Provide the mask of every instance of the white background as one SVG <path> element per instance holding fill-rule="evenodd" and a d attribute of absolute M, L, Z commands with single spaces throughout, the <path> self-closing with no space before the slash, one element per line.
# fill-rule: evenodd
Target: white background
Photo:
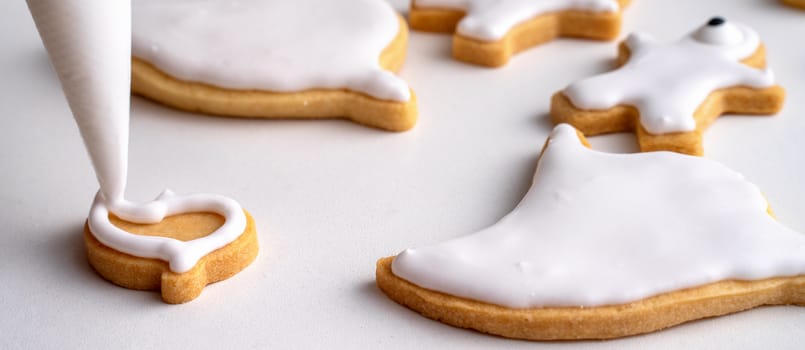
<path fill-rule="evenodd" d="M 551 128 L 547 116 L 550 96 L 571 81 L 610 69 L 617 44 L 563 39 L 519 54 L 503 69 L 487 69 L 460 63 L 450 58 L 450 35 L 412 33 L 407 62 L 401 73 L 419 96 L 420 122 L 406 133 L 387 133 L 343 121 L 275 121 L 219 118 L 175 111 L 136 97 L 132 103 L 129 198 L 147 201 L 167 186 L 179 193 L 204 191 L 226 194 L 241 202 L 256 218 L 262 252 L 252 265 L 230 280 L 207 287 L 197 300 L 178 306 L 161 303 L 158 293 L 134 291 L 116 287 L 97 276 L 87 263 L 80 231 L 97 184 L 75 125 L 23 1 L 4 1 L 0 22 L 0 284 L 0 348 L 183 348 L 508 348 L 737 348 L 802 349 L 805 341 L 805 308 L 768 307 L 714 319 L 694 322 L 652 334 L 605 342 L 535 343 L 503 339 L 447 326 L 423 317 L 388 300 L 374 285 L 375 260 L 407 248 L 447 240 L 488 226 L 513 208 L 527 189 L 541 147 Z M 624 31 L 645 30 L 664 40 L 675 39 L 717 14 L 755 26 L 768 48 L 770 63 L 789 95 L 784 110 L 775 117 L 724 116 L 706 132 L 705 155 L 743 173 L 766 193 L 781 223 L 805 233 L 805 99 L 805 12 L 787 8 L 772 0 L 672 1 L 635 0 L 626 12 Z M 634 136 L 624 134 L 590 138 L 596 149 L 618 152 L 635 151 Z"/>

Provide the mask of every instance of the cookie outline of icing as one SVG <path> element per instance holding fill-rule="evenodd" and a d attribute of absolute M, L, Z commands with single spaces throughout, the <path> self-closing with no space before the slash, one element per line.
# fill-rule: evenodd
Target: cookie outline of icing
<path fill-rule="evenodd" d="M 508 338 L 541 341 L 597 339 L 612 339 L 654 332 L 692 321 L 739 312 L 766 305 L 790 305 L 805 306 L 805 274 L 797 274 L 745 280 L 725 279 L 654 295 L 621 304 L 611 303 L 594 306 L 549 306 L 515 308 L 455 295 L 419 286 L 395 274 L 392 267 L 394 260 L 404 254 L 417 254 L 415 250 L 407 250 L 398 255 L 379 259 L 376 264 L 376 284 L 391 300 L 428 318 L 453 326 Z M 590 146 L 580 132 L 576 131 L 578 143 L 589 150 Z M 553 137 L 553 133 L 540 154 L 540 163 Z M 767 207 L 765 214 L 774 219 L 771 210 Z M 538 183 L 540 178 L 534 177 L 534 183 Z M 683 155 L 674 155 L 678 157 L 690 157 Z M 462 259 L 470 257 L 461 254 Z M 448 241 L 457 241 L 460 237 Z"/>
<path fill-rule="evenodd" d="M 167 106 L 181 110 L 218 116 L 233 117 L 290 120 L 328 119 L 342 119 L 381 130 L 399 132 L 409 130 L 415 126 L 418 118 L 418 102 L 413 90 L 409 86 L 406 92 L 407 100 L 381 99 L 365 93 L 346 88 L 313 88 L 289 92 L 258 89 L 239 89 L 220 87 L 209 83 L 184 80 L 174 77 L 159 68 L 154 64 L 133 54 L 131 87 L 132 93 Z M 404 18 L 394 11 L 399 28 L 396 35 L 381 52 L 378 58 L 379 67 L 383 74 L 392 75 L 401 69 L 405 61 L 409 35 L 408 26 Z"/>
<path fill-rule="evenodd" d="M 633 33 L 618 45 L 618 51 L 614 69 L 576 81 L 554 94 L 551 99 L 550 115 L 553 124 L 568 123 L 577 128 L 587 136 L 624 132 L 631 132 L 635 134 L 641 152 L 658 151 L 669 151 L 700 156 L 704 155 L 703 142 L 703 135 L 707 128 L 722 115 L 732 115 L 773 116 L 783 108 L 786 95 L 785 89 L 774 81 L 773 75 L 767 66 L 766 47 L 758 38 L 756 49 L 750 54 L 740 57 L 738 69 L 757 71 L 758 75 L 770 76 L 771 85 L 764 87 L 755 87 L 743 84 L 736 84 L 711 90 L 709 94 L 703 98 L 691 116 L 695 125 L 695 129 L 683 131 L 657 132 L 648 131 L 641 118 L 641 111 L 635 105 L 622 101 L 608 108 L 586 108 L 577 106 L 566 91 L 575 85 L 601 77 L 625 72 L 634 56 L 629 44 L 645 42 L 649 45 L 668 46 L 681 42 L 685 37 L 669 43 L 656 43 L 654 38 L 642 33 Z M 702 28 L 709 26 L 720 26 L 728 22 L 721 17 L 716 16 L 710 19 Z M 753 29 L 739 23 L 739 25 L 751 31 L 756 36 Z M 695 31 L 687 35 L 695 35 Z"/>
<path fill-rule="evenodd" d="M 207 285 L 228 279 L 239 273 L 255 260 L 260 251 L 254 219 L 245 209 L 239 209 L 243 214 L 243 230 L 232 240 L 226 239 L 224 245 L 209 252 L 205 250 L 188 259 L 181 256 L 189 254 L 187 246 L 216 239 L 213 235 L 223 233 L 222 225 L 228 221 L 222 214 L 205 211 L 182 211 L 168 215 L 157 222 L 150 224 L 127 221 L 109 212 L 99 194 L 84 227 L 83 237 L 89 264 L 102 278 L 126 289 L 159 291 L 163 301 L 170 304 L 182 304 L 196 299 Z M 143 252 L 125 252 L 132 245 L 121 245 L 120 238 L 131 241 L 150 240 L 153 247 L 140 248 Z M 120 234 L 117 240 L 106 244 L 109 228 L 101 227 L 93 230 L 93 220 L 102 220 L 104 225 L 114 225 Z M 175 197 L 169 190 L 159 197 Z M 107 220 L 94 217 L 98 215 L 107 216 Z M 127 248 L 122 250 L 118 246 Z"/>
<path fill-rule="evenodd" d="M 506 65 L 515 54 L 538 46 L 559 38 L 571 38 L 610 41 L 620 36 L 623 12 L 633 0 L 616 0 L 620 7 L 614 12 L 600 12 L 578 9 L 569 9 L 540 13 L 511 27 L 502 38 L 490 40 L 477 38 L 460 34 L 457 29 L 459 24 L 466 14 L 466 10 L 442 7 L 427 7 L 419 5 L 414 0 L 411 5 L 408 18 L 409 24 L 413 30 L 436 33 L 452 33 L 452 54 L 455 59 L 472 64 L 489 67 L 500 67 Z"/>

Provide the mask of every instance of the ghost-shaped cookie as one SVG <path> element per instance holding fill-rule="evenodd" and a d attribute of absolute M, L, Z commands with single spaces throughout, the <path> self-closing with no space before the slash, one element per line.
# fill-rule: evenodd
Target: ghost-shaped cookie
<path fill-rule="evenodd" d="M 714 17 L 693 32 L 674 42 L 661 44 L 649 35 L 640 33 L 631 34 L 620 46 L 618 61 L 620 67 L 613 71 L 574 82 L 553 96 L 551 108 L 551 117 L 555 123 L 570 123 L 587 135 L 635 130 L 642 151 L 667 150 L 696 155 L 702 155 L 702 133 L 720 115 L 726 113 L 753 114 L 774 114 L 782 108 L 785 92 L 775 81 L 771 69 L 765 68 L 765 50 L 756 32 L 748 26 Z"/>
<path fill-rule="evenodd" d="M 256 0 L 222 1 L 190 0 L 179 1 L 140 0 L 133 2 L 133 24 L 132 53 L 134 57 L 132 88 L 133 92 L 174 107 L 197 112 L 231 116 L 274 118 L 343 118 L 381 129 L 400 131 L 412 128 L 417 118 L 416 100 L 407 83 L 392 72 L 400 69 L 404 61 L 407 44 L 407 24 L 387 2 L 372 0 Z"/>
<path fill-rule="evenodd" d="M 427 316 L 454 325 L 508 337 L 531 339 L 612 338 L 653 331 L 691 320 L 734 312 L 765 304 L 805 304 L 805 236 L 778 223 L 768 214 L 768 205 L 761 192 L 741 175 L 714 161 L 671 152 L 652 152 L 632 154 L 609 154 L 587 149 L 573 127 L 563 123 L 555 128 L 541 155 L 531 187 L 515 210 L 491 226 L 466 236 L 429 246 L 409 249 L 378 262 L 377 285 L 393 299 Z"/>
<path fill-rule="evenodd" d="M 422 0 L 413 0 L 409 14 L 409 21 L 413 29 L 425 31 L 455 33 L 453 40 L 453 56 L 457 59 L 471 63 L 494 67 L 506 64 L 511 55 L 561 36 L 603 40 L 611 40 L 616 38 L 620 32 L 622 10 L 629 4 L 630 0 Z"/>

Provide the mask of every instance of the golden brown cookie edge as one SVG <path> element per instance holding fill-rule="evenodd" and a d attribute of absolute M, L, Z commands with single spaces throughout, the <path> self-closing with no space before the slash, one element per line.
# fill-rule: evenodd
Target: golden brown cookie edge
<path fill-rule="evenodd" d="M 792 7 L 800 9 L 805 10 L 805 0 L 783 0 L 783 3 Z"/>
<path fill-rule="evenodd" d="M 738 86 L 721 89 L 712 92 L 698 108 L 694 114 L 697 126 L 695 131 L 660 134 L 651 134 L 639 124 L 639 110 L 629 105 L 620 105 L 604 110 L 589 110 L 575 107 L 566 95 L 561 91 L 554 94 L 551 101 L 550 114 L 553 124 L 566 123 L 571 124 L 587 136 L 619 132 L 635 132 L 639 147 L 642 152 L 653 151 L 668 151 L 699 156 L 703 156 L 702 134 L 721 115 L 732 114 L 773 115 L 781 110 L 785 99 L 785 91 L 779 84 L 766 88 L 755 88 Z M 755 52 L 740 62 L 755 68 L 764 68 L 766 63 L 766 48 L 762 43 Z M 621 42 L 615 64 L 619 67 L 627 62 L 630 56 L 628 47 Z"/>
<path fill-rule="evenodd" d="M 567 10 L 538 15 L 512 28 L 502 39 L 495 41 L 482 41 L 455 33 L 453 37 L 452 51 L 455 58 L 468 63 L 491 67 L 498 67 L 506 64 L 514 54 L 560 37 L 570 37 L 600 40 L 614 40 L 620 33 L 623 9 L 631 2 L 627 0 L 620 0 L 620 10 L 615 13 L 598 13 L 580 10 Z M 459 10 L 438 8 L 427 8 L 412 4 L 409 13 L 409 22 L 413 30 L 447 33 L 454 32 L 457 25 L 465 13 Z"/>
<path fill-rule="evenodd" d="M 610 339 L 652 332 L 694 320 L 737 312 L 764 305 L 776 305 L 791 304 L 805 306 L 805 276 L 782 277 L 755 281 L 726 281 L 664 294 L 628 304 L 586 308 L 547 308 L 513 309 L 453 296 L 419 287 L 393 274 L 391 267 L 394 256 L 378 260 L 376 268 L 376 284 L 392 300 L 427 317 L 450 325 L 509 338 L 532 340 L 555 340 Z"/>
<path fill-rule="evenodd" d="M 411 97 L 407 102 L 401 102 L 380 100 L 365 94 L 344 89 L 312 89 L 299 92 L 283 93 L 258 90 L 237 90 L 220 88 L 207 84 L 184 81 L 174 78 L 141 59 L 132 57 L 132 93 L 181 110 L 224 116 L 282 119 L 307 119 L 340 118 L 347 119 L 363 125 L 390 131 L 406 131 L 415 126 L 418 115 L 416 95 L 410 90 Z M 408 28 L 404 19 L 398 16 L 400 27 L 398 34 L 384 50 L 379 59 L 380 66 L 390 71 L 398 71 L 405 61 L 408 37 Z"/>

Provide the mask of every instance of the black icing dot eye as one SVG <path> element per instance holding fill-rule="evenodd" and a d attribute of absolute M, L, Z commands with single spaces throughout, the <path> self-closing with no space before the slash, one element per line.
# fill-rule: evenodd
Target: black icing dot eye
<path fill-rule="evenodd" d="M 724 18 L 720 17 L 714 17 L 710 19 L 707 24 L 709 26 L 719 26 L 725 23 L 726 21 Z"/>

